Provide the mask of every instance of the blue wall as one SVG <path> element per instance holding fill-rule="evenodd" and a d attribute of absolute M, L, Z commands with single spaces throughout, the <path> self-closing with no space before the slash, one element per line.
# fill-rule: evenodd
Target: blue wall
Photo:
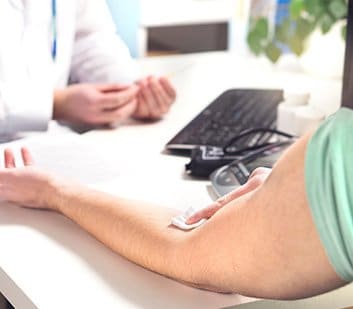
<path fill-rule="evenodd" d="M 138 53 L 138 38 L 137 36 L 140 19 L 140 0 L 107 0 L 109 6 L 111 10 L 114 21 L 117 27 L 118 33 L 128 46 L 133 57 L 137 57 Z"/>
<path fill-rule="evenodd" d="M 277 5 L 276 20 L 276 24 L 280 23 L 283 19 L 289 16 L 289 12 L 290 0 L 277 0 Z"/>

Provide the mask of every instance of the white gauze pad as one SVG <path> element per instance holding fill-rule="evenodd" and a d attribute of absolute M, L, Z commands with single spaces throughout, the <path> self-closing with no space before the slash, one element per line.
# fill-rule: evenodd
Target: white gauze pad
<path fill-rule="evenodd" d="M 191 207 L 186 210 L 185 212 L 180 215 L 173 218 L 172 217 L 171 224 L 173 225 L 176 227 L 177 227 L 182 230 L 189 230 L 194 229 L 200 226 L 206 222 L 208 220 L 204 219 L 203 219 L 196 223 L 192 224 L 186 224 L 187 219 L 197 211 L 196 209 L 191 206 Z"/>

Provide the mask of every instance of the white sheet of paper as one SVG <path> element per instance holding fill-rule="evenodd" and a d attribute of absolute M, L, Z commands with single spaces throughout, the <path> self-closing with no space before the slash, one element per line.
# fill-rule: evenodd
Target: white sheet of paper
<path fill-rule="evenodd" d="M 12 148 L 15 152 L 16 162 L 17 166 L 23 166 L 20 154 L 20 147 L 25 146 L 29 149 L 33 156 L 36 166 L 37 166 L 57 175 L 65 177 L 83 184 L 90 185 L 110 181 L 119 176 L 118 164 L 114 159 L 107 154 L 100 153 L 97 146 L 84 140 L 80 135 L 72 133 L 65 134 L 43 135 L 31 137 L 8 143 L 0 144 L 1 158 L 0 167 L 4 165 L 2 157 L 2 153 L 5 148 Z"/>

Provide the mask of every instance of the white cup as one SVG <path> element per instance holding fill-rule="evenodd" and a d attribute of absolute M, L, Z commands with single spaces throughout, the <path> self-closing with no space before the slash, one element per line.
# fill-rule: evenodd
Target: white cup
<path fill-rule="evenodd" d="M 287 134 L 297 135 L 296 122 L 296 112 L 300 106 L 301 107 L 305 106 L 308 104 L 310 97 L 310 93 L 303 93 L 285 92 L 284 96 L 285 100 L 279 104 L 277 112 L 277 129 L 284 132 L 289 133 Z"/>
<path fill-rule="evenodd" d="M 307 105 L 310 99 L 310 93 L 306 92 L 301 93 L 299 92 L 288 92 L 288 91 L 284 93 L 284 102 L 286 102 L 288 104 L 294 105 L 298 106 Z"/>
<path fill-rule="evenodd" d="M 324 112 L 318 108 L 313 106 L 307 105 L 309 106 L 306 106 L 298 107 L 295 113 L 295 128 L 296 134 L 297 136 L 301 136 L 310 131 L 315 129 L 325 120 L 326 116 Z"/>

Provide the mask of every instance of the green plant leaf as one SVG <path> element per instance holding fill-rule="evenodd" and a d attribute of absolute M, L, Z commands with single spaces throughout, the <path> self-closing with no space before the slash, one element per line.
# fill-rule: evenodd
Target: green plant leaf
<path fill-rule="evenodd" d="M 275 33 L 275 39 L 280 42 L 286 44 L 287 44 L 288 40 L 289 35 L 290 37 L 291 27 L 291 22 L 289 18 L 285 18 L 280 24 L 276 26 Z"/>
<path fill-rule="evenodd" d="M 292 51 L 298 56 L 299 56 L 303 53 L 304 49 L 304 47 L 303 40 L 299 37 L 296 34 L 289 39 L 289 46 Z"/>
<path fill-rule="evenodd" d="M 267 19 L 264 17 L 262 17 L 258 19 L 255 25 L 255 29 L 254 30 L 260 38 L 265 39 L 268 37 L 269 33 L 269 23 Z"/>
<path fill-rule="evenodd" d="M 294 20 L 295 20 L 299 18 L 304 7 L 304 0 L 292 0 L 290 4 L 289 10 L 290 14 L 290 17 Z"/>
<path fill-rule="evenodd" d="M 342 28 L 342 32 L 341 33 L 344 40 L 346 40 L 347 34 L 347 25 L 344 25 Z"/>
<path fill-rule="evenodd" d="M 281 49 L 277 47 L 274 43 L 271 43 L 266 47 L 265 52 L 266 56 L 274 63 L 276 63 L 280 57 L 282 53 Z"/>
<path fill-rule="evenodd" d="M 250 49 L 254 54 L 258 56 L 259 55 L 264 51 L 263 47 L 261 43 L 261 39 L 256 32 L 253 31 L 249 33 L 247 39 L 248 45 Z"/>
<path fill-rule="evenodd" d="M 310 35 L 315 28 L 315 23 L 303 18 L 301 18 L 297 20 L 296 27 L 296 35 L 304 40 Z"/>
<path fill-rule="evenodd" d="M 278 46 L 281 44 L 287 45 L 297 56 L 303 53 L 306 41 L 309 36 L 315 29 L 320 28 L 323 34 L 327 33 L 337 21 L 344 19 L 347 15 L 348 0 L 291 0 L 289 8 L 290 12 L 289 16 L 283 20 L 280 24 L 276 25 L 274 38 L 270 37 L 273 34 L 270 32 L 268 18 L 264 17 L 251 20 L 250 29 L 248 37 L 248 45 L 253 52 L 258 55 L 264 53 L 271 61 L 276 62 L 283 52 Z M 346 27 L 342 27 L 342 36 L 346 36 Z"/>
<path fill-rule="evenodd" d="M 330 14 L 325 14 L 320 18 L 319 23 L 319 24 L 323 34 L 325 34 L 330 31 L 331 28 L 335 21 L 334 20 L 331 16 Z"/>
<path fill-rule="evenodd" d="M 329 8 L 329 11 L 332 15 L 334 17 L 338 20 L 338 19 L 342 19 L 343 17 L 347 16 L 347 6 L 345 2 L 341 0 L 332 0 L 334 1 L 330 1 L 328 8 Z"/>
<path fill-rule="evenodd" d="M 325 6 L 324 2 L 327 2 L 324 0 L 305 0 L 305 5 L 306 11 L 316 19 L 316 20 L 320 18 L 321 16 L 325 11 L 324 6 Z"/>

